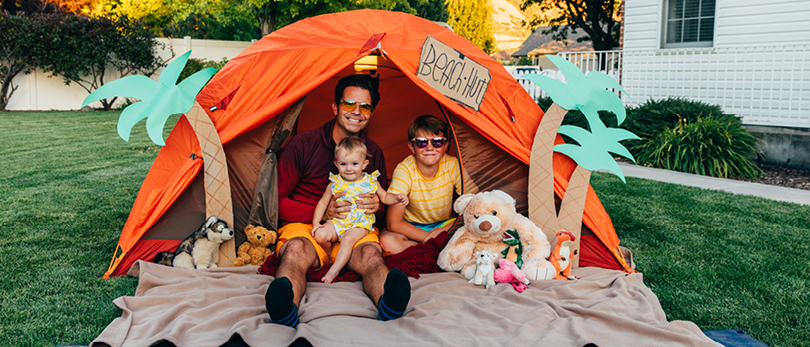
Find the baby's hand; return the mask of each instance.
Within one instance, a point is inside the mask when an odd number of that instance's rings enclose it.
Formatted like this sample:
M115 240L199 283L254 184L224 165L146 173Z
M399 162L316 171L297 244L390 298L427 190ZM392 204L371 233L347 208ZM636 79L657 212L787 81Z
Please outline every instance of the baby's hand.
M319 223L313 223L313 228L311 232L311 235L314 237L317 230L317 229L322 228L326 225Z
M404 206L409 204L409 200L406 194L397 194L397 199L399 200L399 204Z

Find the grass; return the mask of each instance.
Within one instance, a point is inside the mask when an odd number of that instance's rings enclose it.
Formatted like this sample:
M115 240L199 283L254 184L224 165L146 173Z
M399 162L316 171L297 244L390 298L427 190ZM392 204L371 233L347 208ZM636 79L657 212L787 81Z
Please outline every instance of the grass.
M148 140L142 122L135 126L129 144L116 135L117 112L0 112L0 326L0 345L49 346L90 343L120 313L111 302L117 297L134 295L137 279L121 277L102 280L137 191L159 148ZM770 346L810 346L810 243L804 241L810 233L810 207L632 178L624 185L614 176L594 172L592 183L612 219L623 245L631 249L648 285L659 298L669 320L691 320L704 330L739 328Z

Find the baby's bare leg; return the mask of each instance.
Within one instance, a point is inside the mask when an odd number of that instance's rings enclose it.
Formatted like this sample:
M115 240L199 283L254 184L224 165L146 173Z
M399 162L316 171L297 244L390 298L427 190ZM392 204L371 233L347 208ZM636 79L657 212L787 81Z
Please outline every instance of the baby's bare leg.
M331 221L324 223L323 228L319 228L314 231L313 237L318 244L323 248L327 255L327 263L329 260L331 255L332 249L332 243L338 241L338 239L334 225Z
M321 280L323 283L331 283L341 270L349 261L354 245L368 233L368 230L361 228L353 228L347 230L344 234L341 240L341 246L339 249L331 268Z

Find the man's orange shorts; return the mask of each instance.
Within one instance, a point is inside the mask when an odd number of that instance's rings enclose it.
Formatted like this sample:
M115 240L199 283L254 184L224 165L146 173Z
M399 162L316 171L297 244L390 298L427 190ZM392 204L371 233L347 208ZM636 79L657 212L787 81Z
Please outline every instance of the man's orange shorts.
M276 249L280 250L285 241L298 237L306 238L315 247L320 263L319 269L328 261L329 263L333 262L340 246L339 242L333 245L331 254L328 259L325 250L316 242L312 236L312 224L296 223L292 223L284 226L279 230L279 237L277 242ZM374 242L379 244L379 231L375 228L356 243L353 248L360 244L368 242Z

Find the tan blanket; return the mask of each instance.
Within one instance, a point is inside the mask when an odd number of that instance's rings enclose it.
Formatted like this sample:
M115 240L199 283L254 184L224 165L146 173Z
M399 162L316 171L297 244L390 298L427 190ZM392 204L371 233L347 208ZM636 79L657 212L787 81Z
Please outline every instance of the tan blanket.
M541 281L531 284L525 292L519 294L509 284L499 284L489 289L469 283L456 273L424 274L418 280L411 277L412 297L404 318L389 322L375 321L376 311L370 299L363 293L361 283L310 284L300 306L301 324L295 329L271 324L265 308L263 295L272 277L256 274L257 266L203 270L185 270L139 261L130 271L130 275L140 277L135 296L117 298L113 303L123 311L121 317L114 320L90 346L148 346L157 341L166 340L180 346L218 346L228 341L233 334L238 334L251 346L286 346L301 336L316 346L421 346L428 345L461 346L583 346L590 342L603 346L721 346L705 336L694 323L685 321L668 322L655 294L643 284L642 275L595 268L579 268L573 272L582 278L577 281Z

